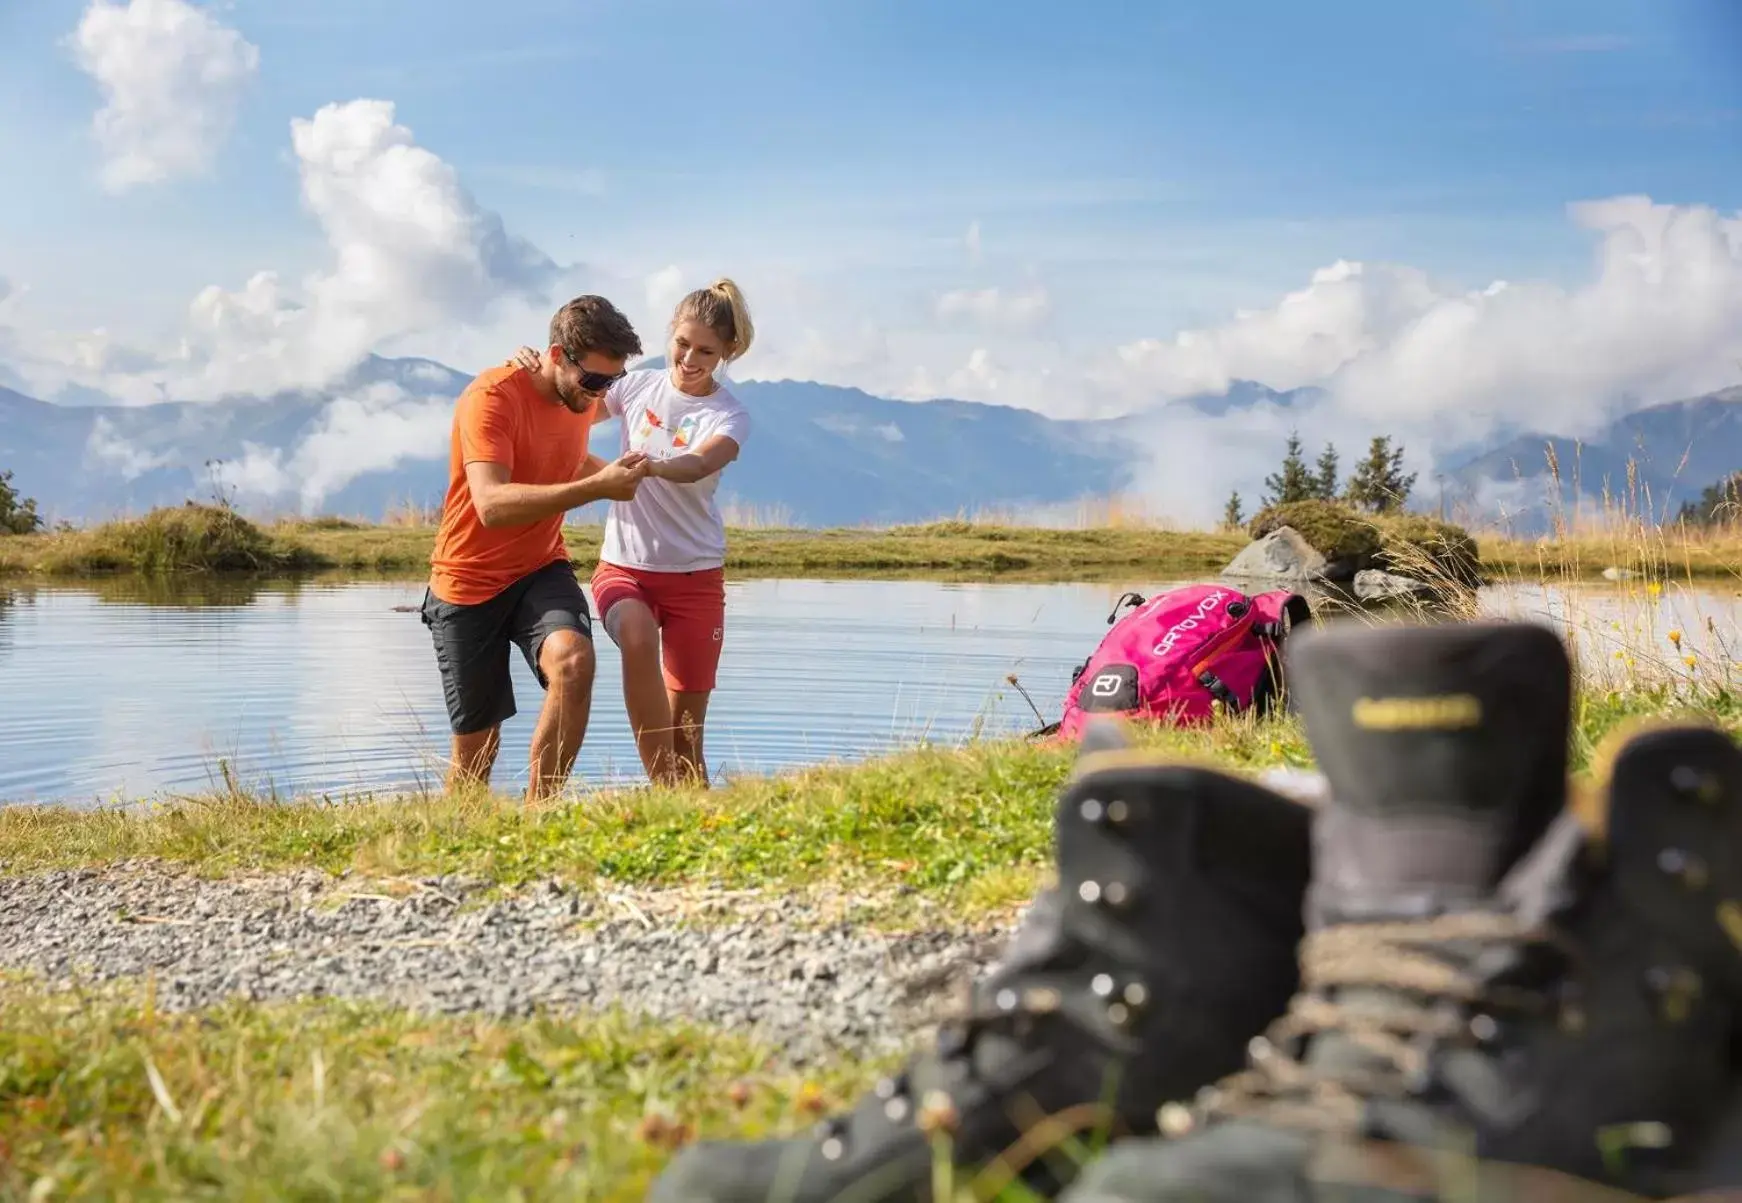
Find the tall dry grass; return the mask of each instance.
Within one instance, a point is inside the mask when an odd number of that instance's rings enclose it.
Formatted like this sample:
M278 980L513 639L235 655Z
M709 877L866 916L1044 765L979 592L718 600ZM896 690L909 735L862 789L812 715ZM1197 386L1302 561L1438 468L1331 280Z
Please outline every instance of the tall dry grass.
M1641 477L1637 460L1628 459L1625 479L1617 489L1606 478L1596 493L1585 492L1580 464L1571 465L1571 502L1565 501L1566 472L1552 444L1544 450L1552 496L1549 501L1549 530L1538 536L1519 536L1506 518L1465 524L1477 538L1484 560L1516 575L1527 571L1540 580L1577 580L1608 575L1608 579L1700 577L1742 581L1742 514L1724 512L1717 523L1703 526L1680 521L1668 498L1659 498Z
M790 507L783 505L745 502L735 498L724 498L718 504L726 528L741 530L783 530L800 528Z
M395 498L389 501L384 509L380 525L391 528L431 528L439 525L442 507L412 500Z
M1543 623L1561 632L1574 658L1582 691L1658 697L1664 705L1720 704L1742 700L1742 561L1732 560L1729 580L1696 570L1693 544L1681 527L1661 528L1638 524L1609 526L1601 543L1592 536L1541 542L1535 560L1487 562L1488 582L1479 588L1449 577L1418 551L1402 549L1397 568L1429 586L1425 594L1399 600L1391 614L1410 619L1505 619ZM1593 549L1631 555L1634 563L1650 565L1606 581L1591 581L1588 556Z
M1009 528L1013 527L1073 530L1145 530L1208 533L1215 528L1195 528L1163 512L1152 502L1134 494L1116 493L1103 496L1085 496L1066 502L1011 506L987 506L958 509L954 515L940 516L939 520L959 522L978 527Z

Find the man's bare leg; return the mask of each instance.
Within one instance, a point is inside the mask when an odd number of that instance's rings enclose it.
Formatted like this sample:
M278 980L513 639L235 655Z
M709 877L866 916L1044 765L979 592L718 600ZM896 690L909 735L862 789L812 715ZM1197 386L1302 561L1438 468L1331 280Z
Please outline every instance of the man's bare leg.
M447 789L450 794L473 788L487 789L494 762L500 746L500 725L479 731L453 736L451 758L447 780Z
M596 661L591 641L574 630L562 629L547 635L539 651L539 666L548 683L544 704L531 739L527 802L540 802L559 790L568 778L588 725Z

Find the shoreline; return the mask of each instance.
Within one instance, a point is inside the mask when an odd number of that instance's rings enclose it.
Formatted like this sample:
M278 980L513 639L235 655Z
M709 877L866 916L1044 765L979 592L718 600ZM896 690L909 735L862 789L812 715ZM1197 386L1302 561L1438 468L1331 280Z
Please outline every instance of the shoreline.
M727 573L734 579L870 579L1108 583L1215 576L1251 541L1241 532L1124 526L1055 528L945 521L901 526L852 528L728 528ZM426 578L434 527L363 525L336 520L287 521L259 528L260 542L225 560L208 562L198 553L121 543L109 528L0 538L0 585L99 581L412 580ZM1602 581L1605 570L1619 569L1637 579L1742 582L1742 535L1695 536L1625 530L1601 534L1525 540L1475 535L1486 583ZM588 575L596 563L602 528L596 524L565 526L564 535L576 572Z
M855 759L740 776L708 789L627 784L572 791L532 809L517 796L483 793L265 797L239 790L91 808L57 803L0 803L0 876L100 867L129 862L165 862L217 877L307 869L368 879L459 875L512 890L547 878L586 888L760 890L852 897L861 917L877 922L906 922L942 906L965 918L1001 915L1027 898L1051 867L1055 799L1076 762L1075 746L1003 736L947 745L919 745ZM1291 715L1263 719L1224 718L1199 729L1139 723L1128 728L1136 748L1164 759L1193 761L1246 777L1317 770L1300 725ZM1594 750L1614 728L1645 718L1689 714L1742 736L1742 696L1722 682L1694 689L1643 679L1625 688L1589 682L1579 684L1570 772L1583 773Z

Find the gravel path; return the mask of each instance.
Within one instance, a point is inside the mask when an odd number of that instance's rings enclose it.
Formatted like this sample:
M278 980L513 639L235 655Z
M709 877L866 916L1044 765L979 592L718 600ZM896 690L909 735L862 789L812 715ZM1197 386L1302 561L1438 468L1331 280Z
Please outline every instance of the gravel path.
M150 863L102 870L76 870L0 878L0 967L33 970L56 984L156 974L159 1006L178 1009L205 1006L234 994L258 1000L311 996L366 997L420 1010L505 1017L618 1006L658 1019L689 1019L770 1038L794 1066L829 1057L884 1053L910 1046L947 991L991 962L1009 931L964 928L888 935L845 923L819 923L808 899L777 895L643 891L581 892L551 881L496 901L474 900L484 885L446 878L415 881L403 899L313 871L231 880L206 880Z

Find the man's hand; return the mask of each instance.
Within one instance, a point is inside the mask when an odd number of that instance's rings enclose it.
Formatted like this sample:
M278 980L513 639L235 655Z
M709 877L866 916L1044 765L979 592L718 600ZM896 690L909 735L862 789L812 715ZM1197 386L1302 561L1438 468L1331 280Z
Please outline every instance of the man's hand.
M538 372L542 366L542 356L538 351L523 345L510 360L505 361L505 365L514 365L529 371Z
M643 453L631 451L611 462L584 478L598 497L615 501L627 501L633 498L640 482L649 474L649 463Z
M645 455L632 451L593 472L566 483L546 485L513 483L506 465L484 461L469 461L464 468L478 518L485 527L515 526L531 522L602 499L630 501L648 470Z

